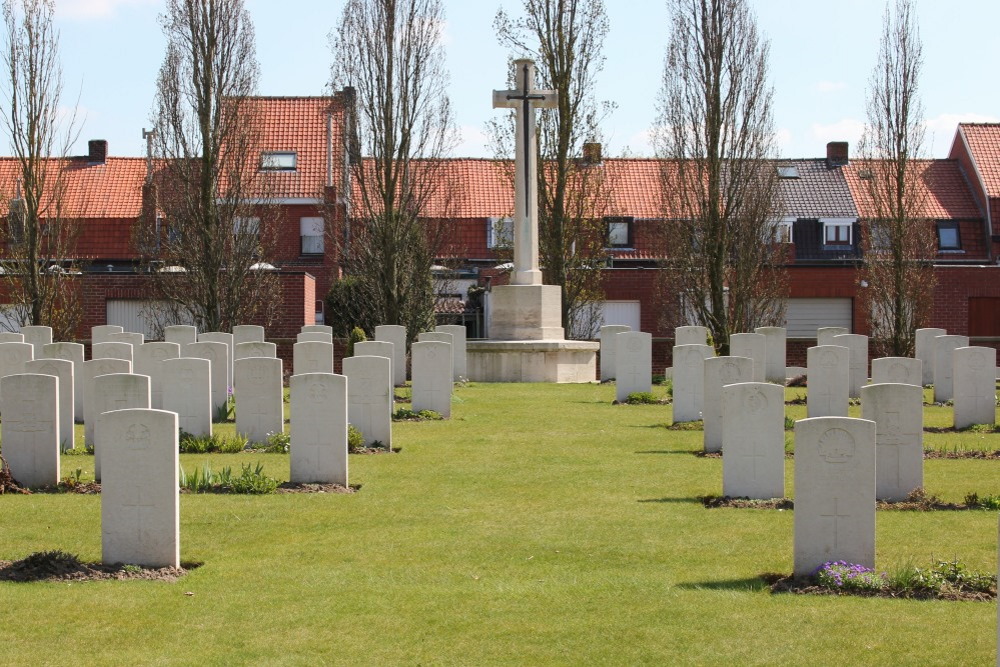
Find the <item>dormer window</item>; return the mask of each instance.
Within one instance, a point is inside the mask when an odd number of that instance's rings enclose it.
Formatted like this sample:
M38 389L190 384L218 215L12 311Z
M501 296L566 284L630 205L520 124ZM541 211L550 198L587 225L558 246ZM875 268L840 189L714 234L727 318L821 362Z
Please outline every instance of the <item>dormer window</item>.
M953 251L962 250L961 241L958 223L954 221L938 221L937 226L938 247L940 251Z
M629 217L605 217L606 229L606 247L611 248L629 248L634 247L632 236L632 226L633 218Z
M795 218L788 217L775 221L773 228L773 241L776 243L793 243L793 226Z
M261 154L260 171L295 171L297 167L297 154L294 152L286 151L284 152L264 152Z
M798 167L794 165L782 165L777 167L778 177L782 179L799 179Z
M844 246L850 246L852 243L852 236L853 220L842 218L835 218L822 220L823 228L823 245Z

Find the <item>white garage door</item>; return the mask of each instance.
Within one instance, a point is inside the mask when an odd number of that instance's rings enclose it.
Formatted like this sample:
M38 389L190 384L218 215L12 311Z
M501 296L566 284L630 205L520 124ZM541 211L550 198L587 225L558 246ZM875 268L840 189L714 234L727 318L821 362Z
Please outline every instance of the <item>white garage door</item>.
M640 302L636 301L605 301L602 305L602 312L601 325L626 325L630 327L632 331L641 331L640 320L641 311ZM599 339L599 331L597 335Z
M162 302L137 300L115 300L109 299L106 303L106 324L121 326L127 332L143 333L147 340L159 338L160 334L156 329L155 324L147 319L150 313L150 308L157 308Z
M792 298L787 301L786 322L787 336L791 338L815 338L817 328L831 326L844 327L852 331L852 298Z

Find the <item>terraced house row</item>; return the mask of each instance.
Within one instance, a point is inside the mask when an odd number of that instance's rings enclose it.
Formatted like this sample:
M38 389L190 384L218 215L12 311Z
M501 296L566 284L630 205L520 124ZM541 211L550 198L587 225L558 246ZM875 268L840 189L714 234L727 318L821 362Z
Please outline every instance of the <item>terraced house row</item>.
M302 325L324 320L323 297L342 273L337 240L359 223L351 214L350 94L327 97L263 97L255 100L266 127L259 164L271 179L270 197L280 208L277 250L268 261L280 275L283 296L280 320L268 330L273 337L293 337ZM860 334L869 330L861 304L862 290L878 288L859 280L862 220L874 213L865 185L866 165L851 159L847 143L831 142L822 158L775 160L786 214L775 226L775 242L784 244L789 284L787 315L791 362L814 339L817 326L844 326ZM937 243L933 319L928 325L971 336L981 345L1000 339L1000 124L959 124L948 158L919 161L922 215L934 221ZM158 216L152 178L155 160L109 157L107 142L91 141L88 155L58 161L66 180L60 215L81 221L83 230L66 265L81 260L79 281L85 307L80 339L96 324L118 324L140 332L147 327L140 314L147 295L132 234L137 224L170 224ZM670 281L658 280L663 252L660 230L665 221L658 160L601 158L600 147L591 145L581 161L600 176L607 193L600 210L605 245L600 260L604 293L603 318L605 324L625 324L653 333L662 346L655 365L669 362L662 350L668 350L677 300L664 297ZM493 160L456 158L438 162L434 172L442 187L423 213L430 220L448 222L435 270L441 290L440 312L466 323L473 338L489 336L489 286L502 282L513 193L507 165ZM0 181L9 184L16 182L14 161L0 159Z

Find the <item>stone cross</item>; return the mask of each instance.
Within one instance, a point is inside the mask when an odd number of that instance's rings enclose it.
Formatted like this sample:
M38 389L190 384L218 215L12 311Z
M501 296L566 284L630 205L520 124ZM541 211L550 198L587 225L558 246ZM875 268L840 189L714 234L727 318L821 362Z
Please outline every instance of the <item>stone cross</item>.
M515 71L515 88L510 90L493 91L493 108L511 108L516 110L516 120L514 244L514 269L511 281L513 285L542 285L542 275L539 267L537 209L536 127L534 117L534 110L540 108L556 108L559 92L552 90L537 90L534 86L535 64L531 59L519 59L514 61Z

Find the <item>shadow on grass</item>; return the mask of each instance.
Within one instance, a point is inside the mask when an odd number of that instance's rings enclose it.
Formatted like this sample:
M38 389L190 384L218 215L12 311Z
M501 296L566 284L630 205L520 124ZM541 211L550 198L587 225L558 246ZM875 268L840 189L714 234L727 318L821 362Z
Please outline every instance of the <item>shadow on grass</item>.
M701 504L702 501L696 497L663 497L665 498L642 499L636 501L640 503L694 503Z
M633 452L635 454L685 454L689 455L693 453L689 450L641 450Z
M768 588L768 584L760 577L748 577L750 578L715 581L693 582L679 583L676 587L683 590L716 590L745 591L760 591Z

